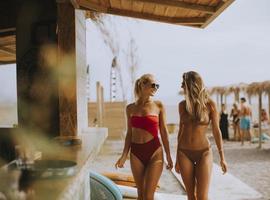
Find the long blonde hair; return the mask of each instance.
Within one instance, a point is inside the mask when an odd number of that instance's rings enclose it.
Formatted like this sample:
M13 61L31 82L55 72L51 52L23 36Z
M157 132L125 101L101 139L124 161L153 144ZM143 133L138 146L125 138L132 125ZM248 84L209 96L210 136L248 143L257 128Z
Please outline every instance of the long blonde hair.
M140 98L142 88L142 84L146 84L146 83L150 82L150 81L154 76L151 74L145 74L143 75L139 78L136 80L134 90L135 100L138 100L139 96Z
M203 81L201 77L197 72L193 71L189 71L189 72L183 74L183 86L185 93L186 105L186 109L190 116L195 120L200 122L204 122L208 120L208 109L207 104L209 101L209 95L204 85Z

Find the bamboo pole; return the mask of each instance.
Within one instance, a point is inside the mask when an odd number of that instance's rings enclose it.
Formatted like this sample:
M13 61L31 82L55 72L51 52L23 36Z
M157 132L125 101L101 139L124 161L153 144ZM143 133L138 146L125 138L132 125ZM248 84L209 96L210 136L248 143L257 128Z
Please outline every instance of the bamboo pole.
M258 148L261 148L262 146L262 137L261 122L261 117L262 103L262 93L260 90L259 95L259 113L258 111L259 117L259 128L258 126L259 130L259 144Z

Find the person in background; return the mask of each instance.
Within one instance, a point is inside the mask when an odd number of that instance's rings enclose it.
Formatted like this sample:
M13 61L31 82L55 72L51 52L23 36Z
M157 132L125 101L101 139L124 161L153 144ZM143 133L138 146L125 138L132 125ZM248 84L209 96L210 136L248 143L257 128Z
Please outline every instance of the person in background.
M183 74L182 88L184 89L185 100L180 102L178 107L179 111L180 119L178 137L176 161L175 168L176 172L181 174L186 189L188 200L207 200L213 163L213 155L211 146L206 134L208 129L208 125L211 123L214 137L220 158L220 163L223 173L227 173L227 164L224 157L223 144L221 133L219 126L219 115L215 103L211 100L200 76L197 72L191 71Z
M240 134L240 124L239 126L240 118L240 111L238 107L238 104L236 103L234 103L230 114L230 117L232 117L232 122L234 133L234 139L235 141L239 141L240 137L239 138Z
M229 140L229 132L228 130L229 126L228 117L228 113L227 113L225 104L222 104L221 109L220 116L219 125L220 123L220 128L222 135L222 139L227 140Z
M128 130L126 135L124 148L121 156L118 160L115 165L116 168L122 168L127 158L130 149L130 162L132 173L136 183L138 196L138 200L154 200L154 194L163 169L164 162L162 146L158 136L158 132L160 134L166 155L167 165L167 169L172 169L173 165L170 153L168 135L166 124L166 117L164 105L159 101L154 101L152 98L159 87L153 75L149 74L145 74L135 82L135 97L137 98L135 102L128 105L126 109Z
M251 122L252 112L250 107L247 103L245 98L243 96L240 100L240 134L241 145L244 145L244 141L246 136L250 142L251 144L251 131L250 133L251 126Z

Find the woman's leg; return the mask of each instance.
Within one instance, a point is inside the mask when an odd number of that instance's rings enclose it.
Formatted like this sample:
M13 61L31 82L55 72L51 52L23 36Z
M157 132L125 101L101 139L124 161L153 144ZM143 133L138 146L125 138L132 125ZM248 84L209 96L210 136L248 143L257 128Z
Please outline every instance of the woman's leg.
M181 176L185 185L188 198L188 200L196 200L195 193L195 172L194 163L192 163L189 159L183 152L179 151L178 154L178 160L180 164L180 168Z
M197 183L196 187L197 191L197 195L198 200L208 200L208 193L210 184L211 174L212 173L213 157L212 151L211 149L208 151L204 152L199 163L197 164L196 165L196 172L195 174Z
M137 187L138 196L138 200L143 200L143 194L144 182L144 178L145 168L143 164L134 154L130 153L130 161L132 173Z
M144 191L144 196L143 200L154 200L154 194L159 180L163 169L163 162L164 164L163 158L163 154L162 149L160 146L155 152L152 157L148 164L145 172Z
M234 141L237 141L237 127L235 126L237 126L234 122L233 124L234 137Z

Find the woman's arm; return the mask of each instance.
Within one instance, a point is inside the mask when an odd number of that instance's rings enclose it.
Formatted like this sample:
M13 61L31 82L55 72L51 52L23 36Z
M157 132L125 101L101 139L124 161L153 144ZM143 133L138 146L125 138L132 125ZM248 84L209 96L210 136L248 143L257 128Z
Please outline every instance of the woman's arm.
M212 101L210 101L210 116L212 123L212 128L213 134L217 147L219 153L221 166L224 173L227 171L227 165L225 161L223 146L223 143L220 129L219 124L219 116L215 103Z
M175 171L178 173L180 173L180 167L179 163L180 164L178 160L178 155L180 146L180 142L182 134L184 124L183 123L183 119L182 121L183 113L182 115L183 111L184 107L183 108L184 104L183 102L184 101L180 102L178 106L179 118L179 127L177 141L176 159L174 160L176 160L175 165Z
M116 163L115 165L116 169L117 167L122 168L124 165L126 159L128 155L130 148L132 132L132 128L130 122L130 113L132 112L130 112L132 104L129 104L126 108L126 114L127 132L126 134L124 148L121 156Z
M130 109L131 105L128 105L126 109L126 115L127 131L125 139L125 143L124 148L122 154L122 156L128 157L127 156L129 152L131 140L132 132L132 128L130 122Z
M182 121L183 115L183 109L185 109L184 106L184 102L182 102L184 101L180 102L178 106L179 118L179 128L177 140L177 153L176 158L178 158L178 150L180 147L180 141L182 133L183 127L184 123L183 125L183 119Z
M159 118L160 133L164 149L166 154L166 159L167 157L168 164L167 168L171 169L173 166L171 158L170 149L169 145L168 132L166 122L166 112L164 107L162 103L160 102L158 102L158 105L160 109Z

